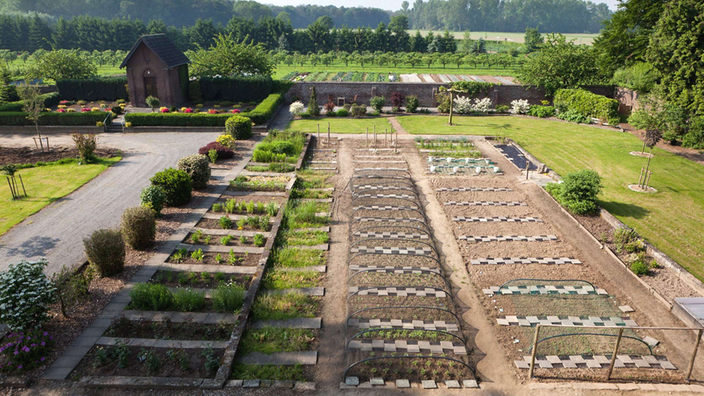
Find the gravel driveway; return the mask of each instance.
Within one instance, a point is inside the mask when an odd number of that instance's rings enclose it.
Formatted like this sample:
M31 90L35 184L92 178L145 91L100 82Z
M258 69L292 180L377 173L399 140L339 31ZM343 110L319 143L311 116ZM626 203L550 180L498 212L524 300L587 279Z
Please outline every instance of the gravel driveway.
M39 212L29 217L0 237L0 270L6 270L9 264L24 260L35 260L45 256L49 262L46 272L51 274L61 269L62 265L75 266L85 262L82 239L97 229L118 227L120 218L125 208L138 205L140 191L149 184L149 178L155 173L167 167L175 167L178 159L197 152L198 148L214 140L219 133L139 133L121 134L99 134L98 145L121 149L124 153L122 161L109 168L96 178L71 194L47 206ZM52 136L53 144L69 145L70 140L68 136ZM16 143L21 137L13 136L0 136L0 144Z

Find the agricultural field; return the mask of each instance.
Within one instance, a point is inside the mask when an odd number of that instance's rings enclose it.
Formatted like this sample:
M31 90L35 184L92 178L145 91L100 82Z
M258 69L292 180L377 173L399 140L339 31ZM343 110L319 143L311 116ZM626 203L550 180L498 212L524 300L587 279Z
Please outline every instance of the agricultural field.
M290 65L278 64L273 79L290 79L299 74L307 73L306 81L343 81L390 81L390 76L394 75L420 73L435 74L448 74L503 76L515 76L518 68L497 66L488 67L480 65L475 66L463 65L458 68L452 64L447 64L445 68L438 64L428 67L421 65L411 67L407 65L389 66L381 66L369 64L363 67L357 64L346 65L341 62L335 62L329 65L318 64L314 66L309 64L301 65Z
M476 40L482 38L487 41L489 46L493 40L493 42L501 42L524 43L525 33L521 32L499 32L471 31L470 34L471 39ZM569 40L574 40L578 44L592 44L594 38L599 35L595 33L593 34L585 33L581 34L575 33L561 33ZM460 40L464 38L464 32L450 32L456 39ZM419 30L423 36L427 36L429 30ZM414 36L416 30L409 29L408 33ZM433 31L434 34L443 33L442 31ZM545 35L545 32L540 32L544 35Z

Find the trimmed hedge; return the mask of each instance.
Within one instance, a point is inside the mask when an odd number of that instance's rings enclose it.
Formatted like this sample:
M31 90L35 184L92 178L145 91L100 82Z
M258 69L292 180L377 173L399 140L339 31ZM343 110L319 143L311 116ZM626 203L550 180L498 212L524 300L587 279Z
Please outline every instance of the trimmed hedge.
M272 91L272 80L270 76L243 76L239 77L216 78L204 77L200 79L200 86L203 99L207 101L220 100L225 100L237 102L246 102L259 101L265 99Z
M161 187L164 191L166 195L166 204L170 206L180 206L189 202L191 198L192 184L191 178L187 172L171 168L168 168L163 171L156 173L150 180L152 185Z
M231 113L211 114L203 113L129 113L125 115L125 122L131 122L133 126L209 126L213 127L220 126L225 126L226 120L234 115ZM262 124L272 117L276 109L283 100L283 94L271 94L265 99L254 109L250 112L244 112L236 115L250 118L256 124Z
M55 112L48 112L40 114L39 125L72 126L95 126L97 122L103 122L106 117L109 113L103 112L59 113ZM33 125L31 121L27 119L27 113L21 112L2 112L0 115L0 125L5 126L10 126Z
M226 129L225 133L231 136L237 140L242 140L250 138L252 135L252 121L247 117L238 116L236 115L227 120L226 125Z
M587 117L597 118L601 120L608 120L618 117L618 111L619 103L617 100L608 98L602 95L598 95L582 89L561 89L556 91L554 99L555 108L561 112L571 111Z
M24 102L20 100L20 101L4 103L5 104L0 105L0 112L22 112L23 110ZM55 92L45 94L41 95L44 100L44 107L50 107L58 105L61 100L59 93Z
M101 100L114 101L118 99L128 99L128 93L126 87L127 81L127 77L108 77L104 78L72 79L56 80L57 87L62 98L66 100L79 100L92 101Z

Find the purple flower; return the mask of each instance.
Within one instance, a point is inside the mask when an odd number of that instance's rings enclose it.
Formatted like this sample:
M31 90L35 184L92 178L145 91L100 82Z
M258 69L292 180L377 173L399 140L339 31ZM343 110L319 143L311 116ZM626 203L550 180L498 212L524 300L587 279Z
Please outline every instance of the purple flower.
M39 345L44 346L47 344L45 342L40 342L42 343Z
M20 365L19 364L18 369L22 369L23 367L24 366Z
M43 362L44 360L45 362L45 359L47 358L43 357L39 360Z
M20 353L16 350L15 349L14 355L16 355Z
M34 343L33 343L29 346L34 347L37 345Z
M48 335L48 332L44 332L43 335L46 336Z

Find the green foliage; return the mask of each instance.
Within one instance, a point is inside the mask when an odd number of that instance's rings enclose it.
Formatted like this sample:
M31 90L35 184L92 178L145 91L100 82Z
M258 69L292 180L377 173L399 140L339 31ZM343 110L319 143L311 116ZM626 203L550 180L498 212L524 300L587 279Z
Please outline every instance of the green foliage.
M161 187L166 195L166 204L170 206L180 206L186 204L191 198L192 183L191 178L187 172L171 168L168 168L163 171L156 173L150 180L153 186L157 186Z
M109 113L102 112L61 113L54 112L39 113L38 125L54 125L77 126L95 126L97 122L102 122ZM31 121L27 119L28 113L24 112L0 112L0 125L7 126L34 125Z
M320 108L318 105L315 87L314 85L311 89L311 93L309 103L308 101L307 113L312 116L316 117L320 115Z
M630 268L632 272L639 276L647 275L650 271L649 265L641 261L633 261L635 262L631 263Z
M236 76L224 78L220 77L216 78L204 77L200 79L200 86L202 93L202 100L196 102L222 100L237 102L257 102L265 99L272 91L272 81L271 76L255 75L253 76Z
M704 68L704 35L701 18L704 13L704 2L697 0L678 0L666 5L663 12L654 28L647 51L646 56L649 61L662 75L661 82L665 89L665 97L670 103L683 108L694 115L704 115L704 76L700 73Z
M48 311L55 298L55 287L43 272L48 263L44 258L37 262L22 261L17 264L10 264L7 271L0 272L0 316L0 322L7 325L14 331L25 331L40 328L48 318Z
M689 130L682 140L683 146L698 149L704 149L704 116L699 116L697 117L693 117L690 119Z
M345 117L349 116L349 111L346 109L342 108L337 110L336 115L339 117Z
M554 99L555 108L562 112L572 111L587 117L597 118L601 120L608 120L618 116L618 110L619 102L614 99L608 98L602 95L598 95L582 89L561 89L556 91Z
M248 365L239 363L233 364L233 377L243 379L277 380L286 381L306 381L307 379L303 367L299 364L291 366L263 365Z
M158 108L159 108L161 104L160 100L156 97L150 95L145 99L145 103L154 111Z
M125 253L125 243L119 230L103 229L94 232L88 237L83 240L86 255L89 263L97 272L102 277L114 275L122 271L124 267Z
M631 66L619 68L613 75L611 83L615 85L628 88L636 91L640 93L647 93L651 91L661 76L658 71L654 69L650 63L643 62L639 62Z
M27 76L34 78L59 80L64 79L74 79L91 78L97 74L97 69L91 60L81 54L79 50L59 49L57 50L45 52L36 58L33 64L29 66L26 72Z
M14 101L8 101L0 106L0 112L20 112L24 111L24 101L20 100L18 95L15 94ZM58 104L62 100L58 92L53 92L45 94L39 95L39 96L43 101L42 108L46 108L54 106ZM15 87L15 93L18 91Z
M200 81L196 80L194 81L190 81L188 87L189 98L191 102L198 103L202 103L204 98L203 97Z
M603 187L599 174L591 170L583 170L581 171L567 174L564 178L562 184L551 183L546 186L547 191L562 205L573 213L580 215L591 214L598 211L597 196L601 191Z
M176 310L180 311L189 312L198 311L202 309L205 304L205 296L204 292L195 291L189 288L180 288L173 292L173 304Z
M80 156L81 161L86 163L93 162L96 158L94 154L95 150L97 147L97 137L93 134L73 134L72 137Z
M207 156L199 154L195 154L180 159L177 164L178 169L187 173L191 179L193 189L201 189L206 187L211 175L211 170L209 166L209 160Z
M538 28L532 28L528 27L525 32L524 43L526 48L526 52L529 53L536 51L544 42L544 38L540 34Z
M154 283L137 283L130 291L130 296L131 300L130 305L133 309L142 310L164 311L168 310L173 306L174 300L173 294L165 285Z
M232 229L232 220L227 216L223 216L219 219L218 223L221 229Z
M495 84L491 83L474 81L457 81L449 84L449 89L457 90L468 95L465 96L471 96L482 93L488 94Z
M252 122L250 118L235 115L226 120L225 127L226 133L238 140L244 140L250 138L252 135Z
M366 105L353 104L351 108L350 107L350 112L353 117L362 117L366 115L367 109Z
M526 61L519 70L518 77L522 83L543 87L548 95L554 94L560 88L574 88L585 85L600 84L606 80L602 70L598 66L598 54L591 46L577 45L572 42L567 42L564 36L549 34L545 43L534 53Z
M684 108L676 104L665 101L658 92L652 92L651 94L639 97L639 107L631 115L628 120L634 127L644 130L658 130L662 132L663 139L673 142L681 138L687 133L687 123L689 116Z
M534 105L529 108L528 115L537 117L542 118L546 118L551 117L555 115L555 108L552 106L548 106Z
M155 213L158 217L166 202L166 194L163 188L159 186L154 185L150 185L142 190L140 196L142 206L152 209Z
M127 81L127 77L102 77L98 78L64 79L55 81L60 95L65 100L79 100L94 101L101 100L114 101L118 99L128 99L128 93L126 87Z
M197 126L210 127L225 126L226 121L232 117L232 114L185 113L129 113L124 116L125 122L131 122L133 126Z
M419 101L417 96L413 95L410 95L406 97L406 108L407 112L411 113L415 113L416 112L419 105Z
M233 313L237 311L242 307L246 291L242 286L235 283L227 283L221 282L213 292L212 295L212 301L214 309L221 312Z
M189 69L192 76L206 77L225 76L265 75L270 76L274 69L271 59L262 44L246 43L244 38L241 42L230 35L219 34L211 40L214 44L207 49L199 48L195 51L188 51L187 55L192 62Z
M208 151L208 155L207 153L210 162L214 164L215 163L217 162L218 156L218 151L215 149L211 149L209 150Z
M375 111L380 112L381 112L383 107L385 103L385 98L382 96L375 96L370 99L370 105Z
M134 249L138 250L142 250L151 246L154 242L156 234L156 222L154 210L143 206L139 206L126 209L121 218L121 232L126 243Z
M275 294L259 295L256 299L251 310L254 320L281 320L300 317L315 317L318 310L318 302L311 297L300 293L293 292L286 294Z
M253 242L256 247L260 247L264 246L265 241L263 236L264 235L256 233L253 238Z

